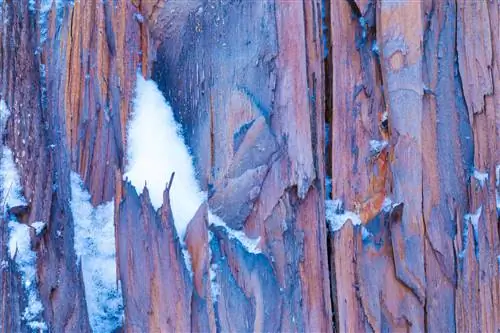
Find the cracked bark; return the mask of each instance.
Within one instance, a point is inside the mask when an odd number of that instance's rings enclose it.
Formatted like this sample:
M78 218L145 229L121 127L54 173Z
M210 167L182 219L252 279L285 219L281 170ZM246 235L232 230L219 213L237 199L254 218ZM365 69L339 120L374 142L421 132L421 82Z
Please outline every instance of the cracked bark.
M334 309L344 310L335 317L340 331L353 330L383 331L388 330L438 331L442 332L495 331L499 329L499 284L497 256L499 252L498 216L495 210L495 192L494 169L498 163L498 93L492 86L492 82L498 82L499 55L498 51L498 4L446 1L397 2L381 1L341 1L332 3L330 32L332 36L332 121L332 197L343 199L349 209L365 195L372 196L373 184L385 184L385 195L404 204L402 219L395 224L387 221L387 213L374 206L375 216L365 225L373 236L357 246L345 242L360 233L359 229L344 228L329 238L329 245L334 258L331 281L335 280ZM378 113L388 111L389 172L385 174L376 169L361 173L352 181L353 174L361 168L356 161L364 160L363 149L369 139L378 139L375 132L368 133L362 126L368 118L373 125L381 118L376 114L362 113L363 96L356 92L356 85L366 86L367 77L382 86L385 103L378 109ZM466 214L475 212L481 206L484 210L479 220L477 245L471 228L464 229ZM383 75L378 77L357 65L374 57ZM474 168L490 175L483 187L472 175ZM363 44L375 42L377 46L365 58ZM355 262L349 264L348 275L344 269L347 258L356 258ZM470 237L467 248L463 249L463 237ZM335 91L346 92L345 96L337 97ZM348 135L355 136L355 141L343 139ZM353 54L349 61L345 62L346 54ZM369 180L381 176L379 183ZM359 211L362 217L365 207L361 205ZM376 36L370 35L370 29L376 30ZM377 23L370 23L375 14ZM358 323L352 328L346 323ZM355 166L355 170L341 171Z
M117 269L125 301L124 331L322 331L422 331L497 332L500 328L499 228L495 192L500 190L498 181L500 113L500 56L499 3L494 1L435 0L409 1L370 0L306 1L116 1L112 4L96 0L54 5L49 13L47 40L41 45L40 14L28 11L28 0L0 2L0 92L13 114L1 139L15 154L29 208L22 222L48 221L47 232L33 242L38 257L37 276L46 322L54 332L90 332L82 280L73 247L73 223L68 204L70 170L80 173L95 205L114 199L117 249ZM154 212L146 192L140 196L122 177L126 163L126 128L132 105L137 70L155 81L172 106L194 160L201 187L208 193L207 203L201 206L187 229L186 245L192 259L193 276L189 275L173 225L167 189L162 210ZM29 331L21 317L26 302L19 272L7 253L8 229L2 220L0 232L0 282L0 332ZM327 232L324 199L331 196L359 215L370 236L363 237L362 228L349 223L334 233ZM223 228L208 225L208 208L225 218L229 226L251 237L260 237L260 254L251 254ZM476 234L466 216L482 208ZM370 149L370 140L386 141L389 145L375 154ZM474 170L489 174L484 183L472 176ZM324 190L325 177L332 178L331 194ZM219 285L219 295L211 293L213 280ZM389 197L396 205L384 210Z

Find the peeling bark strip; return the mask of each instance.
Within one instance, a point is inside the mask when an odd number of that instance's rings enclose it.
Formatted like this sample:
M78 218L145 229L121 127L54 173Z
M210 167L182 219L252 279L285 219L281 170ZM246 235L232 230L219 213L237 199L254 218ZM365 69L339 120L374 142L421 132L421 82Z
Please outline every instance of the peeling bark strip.
M476 1L457 0L457 46L460 74L462 78L464 93L467 104L470 111L469 118L472 121L474 114L483 112L485 107L484 97L493 94L492 69L492 58L493 54L492 49L492 35L490 29L490 21L488 13L488 2L484 1ZM491 24L499 26L496 21Z
M124 186L123 198L120 208L117 235L118 258L120 270L119 274L123 292L125 315L124 330L128 332L191 332L191 323L190 308L193 286L184 262L179 240L174 226L170 205L168 188L164 193L163 207L156 213L150 201L147 187L139 197L132 186L127 182Z
M12 208L2 204L0 223L0 332L31 332L24 311L31 301L25 292L23 272L9 253L9 220L29 226L31 250L37 255L35 286L43 305L42 317L50 332L91 332L82 269L76 258L70 184L70 172L77 172L89 190L92 206L80 214L92 220L94 208L114 198L115 245L117 252L116 270L124 301L124 319L119 332L297 332L383 332L500 332L500 153L500 1L441 0L225 1L101 0L0 0L0 145L11 150L26 203ZM122 180L127 166L127 127L131 118L138 70L147 79L153 79L172 108L179 130L192 156L199 187L208 194L189 224L182 240L177 235L170 196L182 172L165 184L161 209L153 209L147 185L143 192ZM325 221L325 198L334 219L342 220L329 233ZM0 178L0 194L5 195L11 188ZM331 193L325 193L325 178L331 179ZM34 229L45 222L42 233Z
M416 294L420 302L424 303L425 293L425 278L423 254L424 248L424 229L422 215L422 153L421 149L422 139L421 133L423 104L422 60L423 56L421 45L423 40L422 7L421 2L409 2L405 4L391 1L381 1L379 9L379 23L378 38L381 42L381 64L385 87L385 93L392 135L391 143L394 147L391 168L393 176L393 187L392 191L394 200L405 204L401 224L391 226L391 232L397 236L392 238L394 252L397 277Z

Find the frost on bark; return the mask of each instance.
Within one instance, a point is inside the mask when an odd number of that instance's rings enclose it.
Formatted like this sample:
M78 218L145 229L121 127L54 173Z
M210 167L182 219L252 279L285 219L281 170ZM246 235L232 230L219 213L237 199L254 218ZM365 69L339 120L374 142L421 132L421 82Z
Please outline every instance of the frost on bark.
M90 194L94 207L114 199L117 285L123 297L124 319L118 330L134 332L206 331L322 331L422 331L497 332L500 328L500 250L497 197L499 189L500 36L499 1L435 0L234 1L60 0L4 0L0 2L0 98L12 111L5 128L1 128L2 145L12 150L27 205L10 211L3 206L0 227L0 332L31 331L22 315L28 303L19 270L8 252L9 233L7 216L31 227L35 221L47 222L44 231L30 237L36 260L37 289L43 306L43 319L53 332L91 332L80 260L74 250L74 224L71 208L70 172L78 172ZM137 73L155 81L173 110L193 159L199 184L208 199L198 209L181 240L175 229L167 183L162 209L154 210L146 185L144 192L123 179L127 164L127 127L133 108ZM356 221L329 229L324 210L332 208L333 219L348 216ZM226 223L214 223L214 214Z

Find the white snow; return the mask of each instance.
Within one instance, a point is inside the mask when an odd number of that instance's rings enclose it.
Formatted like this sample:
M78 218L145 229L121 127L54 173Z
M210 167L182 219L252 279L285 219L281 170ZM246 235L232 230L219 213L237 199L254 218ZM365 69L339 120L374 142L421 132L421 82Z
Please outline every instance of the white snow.
M74 222L74 241L75 251L81 263L85 287L86 300L91 326L94 332L111 332L120 325L123 312L123 304L120 290L117 286L115 251L114 216L114 200L102 204L94 208L90 202L90 196L78 174L72 171L71 176L71 206Z
M24 320L28 321L28 326L32 329L42 331L47 330L47 324L42 320L36 320L41 317L43 310L43 304L39 301L37 293L35 289L30 289L28 296L28 305L25 309L22 316Z
M132 16L140 23L143 23L144 22L144 18L143 15L140 14L140 13L136 13Z
M330 226L331 231L334 232L340 230L345 223L350 220L353 225L359 225L362 223L360 217L356 213L349 211L344 210L342 201L338 199L333 200L325 200L326 214L326 218Z
M35 232L37 236L40 235L46 226L46 223L42 221L36 221L31 224L31 225L35 230Z
M380 54L380 50L376 41L375 39L372 44L372 49L371 47L372 52L378 55Z
M214 263L210 265L209 273L210 277L211 287L212 301L215 303L217 301L218 297L220 294L220 285L217 283L216 278L217 277L216 272L218 268L218 265Z
M480 206L475 212L464 215L464 219L463 242L462 240L463 247L461 251L458 256L461 259L463 259L468 246L469 241L468 234L469 226L469 222L473 227L473 235L476 243L480 242L478 238L479 236L479 219L482 213L482 206ZM477 254L477 248L476 251Z
M36 1L34 0L29 0L28 5L29 3L29 10L31 11L35 11L36 7Z
M209 211L208 214L209 225L222 226L226 231L230 239L235 239L239 241L243 245L247 252L255 254L261 253L261 250L259 248L260 237L256 238L249 238L244 232L239 230L235 230L229 227L221 218Z
M22 194L22 189L19 176L16 165L13 159L13 154L11 150L6 146L4 146L2 151L3 155L0 160L0 182L2 193L1 200L2 198L2 208L6 209L5 206L12 207L26 205L26 202Z
M183 257L186 267L191 278L191 279L193 278L192 261L191 255L187 249L183 247L182 249Z
M43 0L40 3L39 21L40 33L39 47L40 45L41 47L48 37L49 25L49 21L48 23L51 7L52 9L53 0Z
M37 329L41 331L47 330L47 326L44 322L36 319L42 319L43 306L39 300L36 285L36 253L31 250L31 243L29 227L14 220L8 222L9 230L9 237L8 248L10 257L15 261L17 268L21 275L24 289L27 295L28 304L24 310L22 317L32 329Z
M31 243L28 225L17 222L13 220L14 221L9 221L9 236L8 248L11 259L15 260L18 265L23 268L22 272L24 276L24 283L27 287L31 286L35 276L35 267L31 264L35 262L36 257L35 253L31 251Z
M388 142L384 140L385 141L374 140L370 140L369 143L370 148L370 152L372 155L376 155L380 153L384 149L388 146Z
M467 220L466 219L464 226L462 234L462 251L459 252L458 257L459 259L463 259L465 257L465 253L466 253L469 241L468 235L469 225Z
M216 263L212 263L212 251L210 246L213 236L214 238L213 234L209 229L208 234L208 240L209 244L208 251L209 261L210 265L209 270L209 274L211 290L212 301L213 303L217 302L218 297L220 294L220 286L217 282L217 276L216 271L218 270L218 266Z
M365 241L369 239L374 235L367 229L363 225L361 229L362 239Z
M36 54L41 50L39 50L47 39L48 35L50 22L49 21L51 13L52 8L55 8L58 21L61 19L61 10L63 7L65 0L41 0L38 8L36 8L35 0L30 0L30 10L38 13L38 23L40 31L40 36L38 48L35 54Z
M0 126L2 131L4 130L8 119L10 116L10 110L7 105L5 101L6 100L0 99Z
M385 197L382 206L382 211L386 212L390 212L392 208L394 205L393 201L388 197Z
M75 251L78 257L87 254L89 242L93 242L93 238L94 230L92 230L93 226L93 220L94 208L90 202L90 195L84 188L82 181L77 173L71 172L70 179L71 177L71 206L75 229L74 242Z
M127 141L127 156L128 162L124 179L128 178L139 193L142 193L143 187L147 184L153 206L157 209L161 207L163 200L163 193L172 173L176 172L170 192L171 207L177 232L182 242L188 224L204 200L204 196L199 187L196 177L190 153L184 142L179 125L175 121L171 107L166 101L155 82L151 80L146 80L138 73L134 106L134 110L128 126Z
M482 206L480 206L475 212L470 214L466 214L464 217L465 220L470 222L473 227L474 231L474 235L476 238L477 240L479 221L479 219L482 213Z
M381 121L383 122L388 120L388 113L389 112L385 111L382 116Z
M32 329L47 330L47 324L37 319L42 319L43 306L39 300L36 285L36 253L31 249L30 226L18 222L12 218L8 223L9 232L8 249L10 257L15 263L18 270L21 275L23 286L27 296L28 303L23 313L22 317ZM13 160L12 152L7 146L3 146L2 151L3 155L0 161L0 182L2 189L2 204L5 210L5 206L12 207L26 204L26 200L22 194L22 189L19 176L16 165ZM0 118L5 119L6 105L0 105Z
M488 173L484 172L482 172L474 168L472 175L479 183L481 187L484 187L485 182L489 179L489 177Z

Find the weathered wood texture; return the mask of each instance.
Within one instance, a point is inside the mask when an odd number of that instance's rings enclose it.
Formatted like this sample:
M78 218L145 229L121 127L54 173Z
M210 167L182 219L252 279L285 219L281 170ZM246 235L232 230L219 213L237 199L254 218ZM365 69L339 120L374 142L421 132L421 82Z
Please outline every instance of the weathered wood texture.
M124 290L125 320L124 331L129 332L191 332L191 301L193 286L183 260L183 256L179 241L174 225L169 200L169 192L165 189L163 207L157 213L152 206L147 189L138 197L134 188L130 184L126 184L123 195L123 200L120 206L120 218L117 222L117 235L119 252L117 256L120 263L120 279Z
M30 121L32 128L24 134L36 134L26 159L18 162L27 198L39 196L40 214L49 222L49 232L43 236L47 248L56 247L44 257L45 246L36 247L39 259L38 276L42 299L47 310L59 307L53 295L65 295L50 283L52 274L70 274L63 280L81 298L83 290L73 248L71 215L68 208L70 170L78 171L89 189L94 205L115 199L118 270L125 302L125 331L185 331L191 329L201 331L276 331L331 330L331 306L324 215L323 63L320 2L177 2L119 1L113 4L94 0L71 3L55 2L46 13L28 11L29 2L2 2L2 74L2 96L14 112L6 140L17 156L23 150L15 143L24 142L17 134L17 120ZM144 193L139 198L132 187L121 181L125 163L126 125L131 110L136 70L156 80L175 110L194 158L202 187L211 192L207 205L203 205L188 229L186 241L193 265L193 278L188 275L168 213L156 215ZM67 306L57 311L45 311L44 316L53 331L88 331L88 321L77 317L86 315L85 306L69 297ZM243 231L250 237L261 237L260 254L251 254L223 228L207 225L207 207L225 219L232 228ZM22 322L15 310L15 284L3 294L3 313L15 326ZM220 291L215 300L211 290L212 280L217 282ZM8 62L18 62L26 70L23 74ZM67 261L63 269L54 267L59 259ZM209 266L216 267L213 279L209 278ZM10 270L4 273L5 281L12 281ZM148 273L152 284L142 283ZM63 237L55 237L60 229L65 232ZM172 302L172 295L178 295L177 302ZM68 326L78 322L83 327ZM57 181L57 192L51 185ZM32 177L41 177L37 184Z
M37 255L37 272L38 288L44 308L45 321L54 332L80 331L85 332L90 331L85 303L81 274L73 246L73 223L69 203L70 195L68 157L68 149L64 142L65 135L62 103L64 96L58 88L62 80L60 68L65 59L59 52L65 45L64 32L68 25L59 25L58 18L62 19L67 18L67 11L52 15L51 23L57 27L48 32L47 40L42 46L38 37L42 33L36 23L38 17L29 12L27 0L26 1L2 2L1 49L1 84L0 91L11 111L3 143L11 148L20 174L25 197L28 203L27 213L20 222L30 224L36 221L48 221L47 231L37 239L32 239ZM6 283L2 288L2 298L13 297L8 301L3 303L2 313L15 309L17 301L22 303L21 313L28 301L25 296L19 289L9 290ZM21 324L20 331L27 330L17 311L10 312L18 317L10 318L15 325ZM14 273L12 267L9 272Z
M323 116L322 111L323 67L321 31L321 2L250 2L240 2L200 4L190 2L190 8L178 8L177 2L167 3L158 21L173 22L179 17L188 17L183 26L179 23L172 28L153 30L151 35L159 41L157 60L153 63L152 75L171 103L178 119L183 126L187 142L192 150L203 187L209 190L209 207L225 219L230 227L243 230L251 237L261 236L262 255L248 254L219 228L210 227L214 236L210 244L213 253L212 264L217 264L216 280L220 281L221 295L216 304L216 326L224 331L256 330L261 331L301 331L307 328L318 331L331 331L331 316L326 247L326 231L323 212Z
M330 2L331 74L332 109L326 118L331 120L332 142L331 172L332 180L332 197L342 199L347 209L357 210L371 235L363 238L359 227L346 226L330 237L332 287L334 296L334 309L338 331L362 331L497 332L500 328L500 252L498 214L495 199L498 190L499 136L499 6L499 1L334 1ZM369 152L369 140L388 140L388 147L374 159ZM402 205L402 215L382 205L385 196ZM386 111L389 128L380 123ZM477 225L472 215L479 212Z
M72 215L70 209L70 170L80 173L95 205L114 199L118 274L125 305L124 332L319 331L496 332L500 330L500 246L496 193L499 189L500 71L500 1L435 0L185 1L117 0L53 1L47 11L35 10L43 1L0 1L0 96L13 112L5 130L1 129L2 144L12 148L29 208L19 222L47 221L47 230L31 240L37 255L37 280L45 320L52 332L90 332L80 268L74 250ZM190 275L173 223L167 191L160 211L153 210L147 190L141 195L122 178L126 163L126 128L132 105L137 71L156 81L174 111L192 154L200 185L209 195L189 225L184 243L191 258ZM0 332L29 332L21 315L27 303L19 273L7 250L8 231L4 218L0 225ZM369 234L350 223L332 234L325 223L325 197L342 200L345 209L357 213ZM231 228L259 240L260 253L251 253L223 227L209 224L208 209L223 218ZM331 194L324 191L326 176L332 177Z

